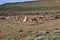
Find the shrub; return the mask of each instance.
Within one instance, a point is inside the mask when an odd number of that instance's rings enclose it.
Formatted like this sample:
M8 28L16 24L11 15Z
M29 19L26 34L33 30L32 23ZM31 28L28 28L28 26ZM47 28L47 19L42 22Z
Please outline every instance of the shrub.
M54 18L58 19L59 17L57 14Z
M15 40L15 38L11 36L8 36L8 38L7 36L5 40Z
M0 37L0 40L4 38L2 37Z
M40 36L34 39L37 40L60 40L60 36L59 35L55 35L49 36L50 35L46 36Z
M28 40L34 40L34 37L31 37L29 36L25 39Z
M40 36L36 38L34 39L36 40L44 40L45 38L45 36Z
M52 36L52 40L60 40L60 36Z
M26 36L22 33L21 32L20 37L23 37Z
M22 32L24 31L21 29L17 31Z
M28 29L28 33L31 33L33 30L32 29Z
M52 36L47 36L43 39L48 40L52 40Z
M55 30L54 32L56 33L60 33L60 30Z
M58 27L54 30L60 30L60 27Z
M39 32L38 30L34 36L35 37L44 36L48 34L49 32L45 30L39 30Z
M49 32L45 30L40 30L38 33L38 34L43 35L47 34Z

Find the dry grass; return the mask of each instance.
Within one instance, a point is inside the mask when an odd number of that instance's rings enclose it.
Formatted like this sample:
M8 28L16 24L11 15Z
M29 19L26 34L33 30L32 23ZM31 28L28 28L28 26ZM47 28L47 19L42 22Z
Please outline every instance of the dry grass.
M0 36L4 38L8 36L13 36L18 38L15 39L19 38L16 36L19 35L21 33L22 33L28 36L28 30L31 29L34 33L34 31L43 30L53 30L57 27L60 26L60 19L54 20L43 21L45 22L42 24L29 25L23 25L22 22L22 18L20 18L20 19L16 21L17 20L10 20L12 19L8 20L0 20ZM24 31L20 32L19 31L20 29ZM30 33L29 35L31 35ZM22 16L23 18L23 15Z

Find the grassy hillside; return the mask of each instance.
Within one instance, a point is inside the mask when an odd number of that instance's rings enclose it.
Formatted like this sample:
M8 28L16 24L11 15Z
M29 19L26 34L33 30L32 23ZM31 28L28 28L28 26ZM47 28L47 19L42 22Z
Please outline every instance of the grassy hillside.
M18 15L23 13L24 14L29 14L27 13L31 14L29 13L34 13L34 14L38 12L39 12L39 14L47 12L51 13L54 12L55 13L56 12L60 12L60 2L56 2L55 0L41 0L39 1L33 1L23 2L11 3L6 3L2 5L0 5L0 15ZM4 13L1 13L2 12Z
M7 3L0 6L0 11L40 11L45 10L43 11L48 10L46 11L51 10L60 10L60 6L59 3L60 5L59 1L57 4L57 2L49 1L32 1L34 2L30 1L32 2L24 2L18 3L20 2L16 3Z

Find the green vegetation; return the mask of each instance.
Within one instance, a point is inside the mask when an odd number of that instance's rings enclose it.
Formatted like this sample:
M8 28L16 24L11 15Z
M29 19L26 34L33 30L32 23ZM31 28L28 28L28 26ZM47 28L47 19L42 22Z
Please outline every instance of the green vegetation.
M21 32L20 37L23 37L26 36L22 33Z
M57 14L54 18L58 19L59 18L60 18Z
M4 39L6 40L15 40L15 38L11 36L9 36Z
M28 40L34 40L34 37L31 37L29 36L25 39Z
M0 37L0 40L4 39L2 38L4 37Z
M42 35L46 34L48 31L44 30L40 30L38 33Z
M29 32L27 33L30 33L34 31L31 29L27 31Z
M20 38L20 40L60 40L60 36L56 35L51 35L53 36L40 36L36 37L32 36L28 36L23 38ZM0 39L3 40L16 40L14 37L10 36L9 36L4 39Z
M17 31L22 32L24 31L21 29Z
M60 40L60 35L58 34L50 35L46 35L47 30L46 32L46 30L41 30L37 32L37 34L38 32L40 36L36 36L36 37L32 35L32 36L27 34L27 36L26 36L22 33L20 33L18 37L19 37L20 40ZM15 40L17 39L12 36L8 36L3 40ZM34 35L36 35L35 33ZM45 34L45 35L44 36L44 34ZM2 38L1 37L1 39L2 39Z

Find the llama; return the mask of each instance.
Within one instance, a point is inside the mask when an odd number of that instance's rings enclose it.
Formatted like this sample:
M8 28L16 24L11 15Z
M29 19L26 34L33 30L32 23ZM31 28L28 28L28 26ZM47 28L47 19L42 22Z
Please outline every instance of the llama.
M35 18L29 18L33 21L31 22L35 22L39 23L37 19L34 17Z
M19 16L16 16L16 19L19 19Z
M8 16L7 15L6 20L9 20L10 17Z
M1 21L2 20L5 20L6 19L5 16L0 16Z
M26 23L28 21L28 17L26 15L23 20L23 23Z

